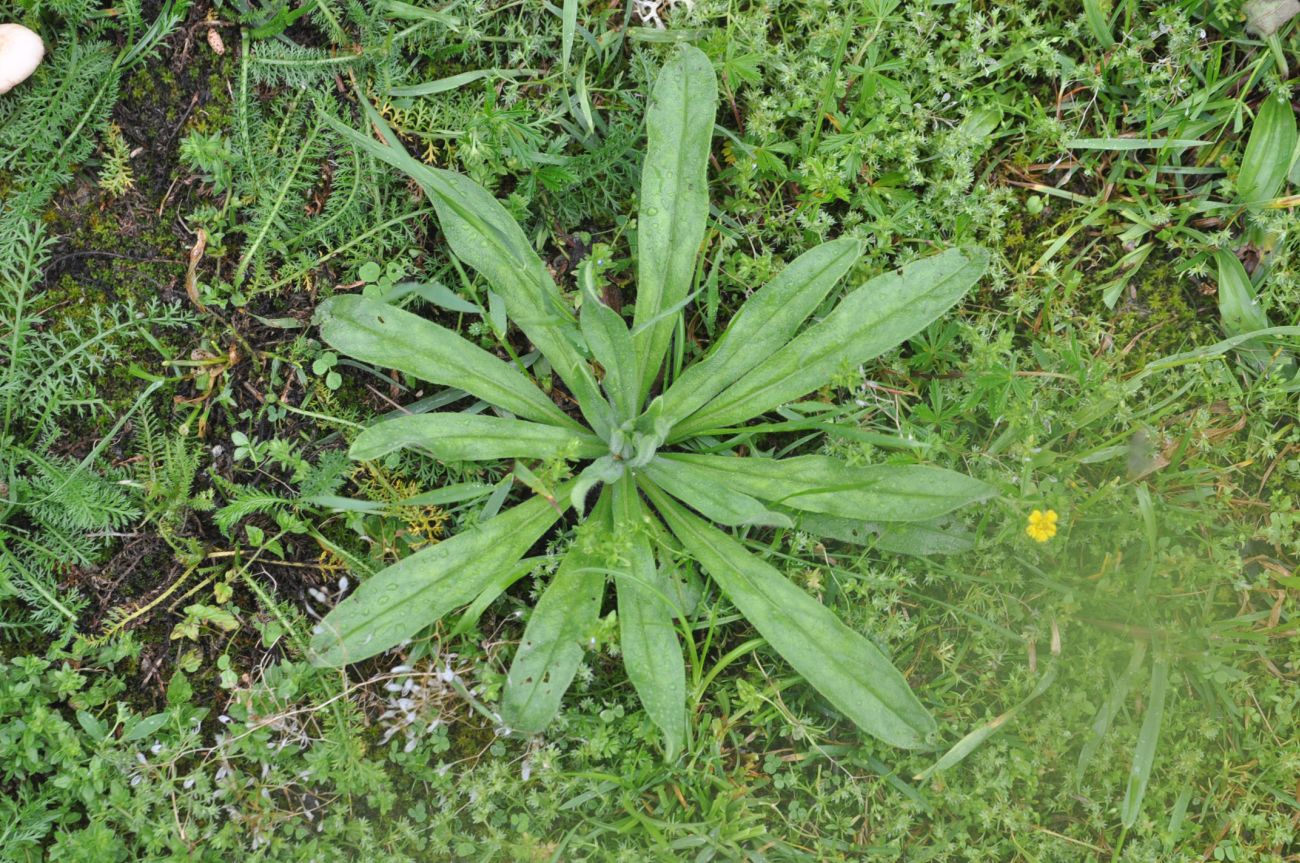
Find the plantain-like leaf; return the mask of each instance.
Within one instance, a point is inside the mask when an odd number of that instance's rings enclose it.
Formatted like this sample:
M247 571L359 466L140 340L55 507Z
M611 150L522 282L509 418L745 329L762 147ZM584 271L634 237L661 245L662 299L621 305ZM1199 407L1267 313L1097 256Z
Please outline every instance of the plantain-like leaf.
M348 455L355 460L373 460L399 449L417 447L443 461L480 461L510 458L549 459L558 458L595 458L606 452L609 447L593 435L568 428L484 415L453 413L432 413L402 416L382 421L364 430L352 444Z
M699 561L740 612L790 665L859 728L891 745L907 748L923 747L936 730L935 722L907 685L906 680L875 645L846 626L824 606L789 581L777 569L749 553L741 543L693 515L648 482L643 488L687 551Z
M557 713L564 695L570 685L597 624L606 576L603 557L589 532L580 530L577 538L567 551L552 581L546 588L531 615L507 677L502 698L501 717L507 727L527 733L541 733ZM590 525L598 530L609 517L609 494L604 493L593 512Z
M625 669L647 713L663 734L666 758L672 759L680 750L686 735L685 701L686 697L685 666L674 623L674 611L669 599L674 590L667 577L656 566L651 544L645 529L649 516L642 506L636 486L631 477L626 475L612 486L613 532L627 543L623 558L614 566L621 650Z
M482 274L504 301L508 315L547 358L568 387L595 431L605 433L611 420L588 363L579 352L580 334L572 311L566 306L550 275L517 223L490 193L464 175L424 165L405 151L396 135L364 97L358 97L368 120L383 140L377 141L355 130L326 113L320 115L325 122L359 148L403 171L420 185L433 204L448 244L457 257Z
M848 271L861 254L861 244L855 239L842 238L819 246L801 255L743 304L707 355L687 368L663 395L663 415L671 423L676 423L698 410L711 399L793 338L798 329L824 300L828 293Z
M1218 304L1223 329L1228 336L1233 337L1269 328L1268 316L1259 303L1249 277L1239 259L1230 250L1222 249L1216 253L1218 272ZM1245 342L1235 350L1238 356L1255 368L1262 370L1276 365L1287 376L1292 375L1295 363L1289 352L1283 351L1276 354L1261 340L1252 339Z
M917 465L877 465L854 467L828 456L810 455L779 459L683 453L670 453L659 456L660 473L651 478L671 474L678 483L689 482L693 488L716 488L726 495L741 494L796 509L859 520L897 522L926 521L995 495L995 488L963 474L936 467Z
M1253 123L1236 184L1242 202L1252 208L1257 208L1277 197L1287 176L1297 141L1297 122L1290 100L1269 96L1262 103Z
M1268 328L1269 319L1255 296L1254 289L1242 263L1232 252L1225 249L1217 252L1215 257L1218 268L1218 304L1224 331L1230 337Z
M638 391L639 381L637 361L632 338L625 322L619 313L605 305L595 289L593 268L590 262L584 262L579 278L584 293L580 316L581 330L594 357L604 370L603 386L615 411L616 418L619 423L634 419L638 412Z
M709 205L706 173L717 106L717 84L710 60L702 51L684 44L662 69L655 83L646 112L647 145L642 173L637 231L638 278L634 322L635 342L641 366L640 400L646 396L660 370L677 317L672 311L686 301L692 282L697 254L704 235Z
M342 353L387 368L394 368L430 382L459 388L496 406L526 418L550 424L582 428L552 402L526 377L514 368L451 331L410 312L361 296L347 295L329 298L317 309L316 318L323 339Z
M902 270L875 277L848 295L829 315L770 356L673 430L670 442L739 423L806 394L828 383L838 372L859 365L910 338L958 302L985 272L989 254L979 248L955 248L905 266Z
M674 460L656 457L643 468L644 475L662 489L715 522L730 526L757 526L790 527L794 524L789 516L770 508L757 499L735 488L729 488Z
M473 600L505 568L519 560L564 511L552 501L537 496L477 526L413 554L362 582L355 592L327 614L316 629L310 645L310 658L314 665L336 667L364 659L398 645L450 611ZM556 500L565 501L570 489L563 487L556 492Z
M870 522L810 512L796 513L796 525L798 529L826 538L857 545L871 545L883 551L914 556L964 553L975 546L971 533L949 517L920 522Z

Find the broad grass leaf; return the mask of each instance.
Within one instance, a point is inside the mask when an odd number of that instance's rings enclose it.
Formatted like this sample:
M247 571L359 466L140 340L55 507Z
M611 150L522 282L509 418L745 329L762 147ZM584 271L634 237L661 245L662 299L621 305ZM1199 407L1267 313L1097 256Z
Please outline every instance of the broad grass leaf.
M853 291L826 317L767 358L675 429L674 440L739 423L800 397L828 383L837 373L857 366L911 338L957 303L985 272L989 254L979 248L955 248L875 278Z
M910 749L924 746L936 731L935 722L907 685L907 681L875 645L840 621L831 611L796 586L771 565L751 554L741 543L693 515L648 482L644 490L687 551L695 557L741 613L785 660L833 705L862 730L891 745Z
M663 734L666 758L671 759L680 751L686 736L686 698L685 665L674 622L674 609L669 599L676 590L657 566L644 522L649 517L642 506L636 486L630 476L624 476L612 489L613 532L628 544L613 573L617 594L620 643L624 666L645 710Z
M1265 99L1256 115L1242 160L1236 186L1242 203L1252 207L1259 207L1277 197L1287 176L1297 141L1297 126L1294 112L1289 102L1270 95Z
M689 292L709 210L707 168L717 107L717 85L711 62L705 54L695 47L683 44L660 71L649 101L646 114L647 145L642 171L637 232L638 279L633 331L641 369L640 398L645 397L658 374L677 316L662 314L684 302Z
M994 495L995 488L958 472L924 465L877 465L854 467L828 456L810 455L782 459L679 453L661 455L662 471L671 473L677 481L750 496L782 506L856 520L888 522L925 522Z
M506 727L526 733L541 733L554 718L571 683L598 622L605 582L604 555L580 532L578 539L570 546L555 574L529 617L522 639L507 676L502 698L501 715ZM604 494L593 512L592 524L609 518L608 494Z
M385 368L394 368L430 382L459 388L498 407L531 420L574 428L580 427L553 403L521 372L450 330L407 311L357 295L342 295L326 300L317 310L316 317L322 339L342 353Z
M352 444L348 456L358 460L372 460L402 448L420 448L441 461L480 461L511 458L547 459L562 458L597 458L609 448L592 435L567 428L493 416L458 413L432 413L396 417L381 421L363 431Z
M663 394L663 416L674 424L701 408L711 399L793 338L798 329L825 299L830 291L860 257L861 245L856 239L844 238L820 245L801 255L772 280L746 300L707 355L690 366Z
M397 645L457 607L468 604L504 570L514 564L563 513L560 505L541 497L535 497L485 522L422 550L368 578L321 621L311 641L310 658L314 665L337 667L373 656ZM565 501L569 491L566 486L557 491L556 500Z

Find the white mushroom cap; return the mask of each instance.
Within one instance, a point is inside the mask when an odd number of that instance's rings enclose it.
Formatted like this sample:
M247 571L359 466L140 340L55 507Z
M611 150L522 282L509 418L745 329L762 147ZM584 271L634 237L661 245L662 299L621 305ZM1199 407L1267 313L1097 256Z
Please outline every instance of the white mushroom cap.
M4 94L29 77L39 65L44 55L44 46L40 37L33 31L21 25L13 23L0 24L0 94Z

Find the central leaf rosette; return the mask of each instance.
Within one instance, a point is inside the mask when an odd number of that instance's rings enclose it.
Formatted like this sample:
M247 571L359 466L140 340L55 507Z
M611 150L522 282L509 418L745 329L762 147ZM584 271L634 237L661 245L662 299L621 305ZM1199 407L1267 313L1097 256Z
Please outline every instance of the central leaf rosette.
M458 388L492 406L497 414L427 413L382 420L359 434L351 457L368 460L410 446L447 461L566 460L585 464L572 479L432 547L417 552L367 580L320 623L312 642L313 660L339 666L396 647L451 610L500 591L501 579L571 507L582 516L572 543L530 617L502 694L502 721L529 734L542 731L558 710L597 622L608 581L615 586L622 657L630 679L672 756L687 737L685 666L680 638L692 632L677 589L679 560L693 558L773 649L858 727L895 746L922 747L935 730L935 722L884 653L723 528L792 527L851 542L870 536L885 550L956 548L963 543L940 530L937 519L994 493L992 488L960 473L916 463L854 467L821 454L779 459L735 456L717 442L749 420L806 395L913 336L956 304L984 273L988 257L979 249L953 248L865 282L817 315L861 255L858 240L844 237L810 249L747 300L705 356L674 377L664 363L690 294L708 213L707 170L717 99L713 69L704 53L685 46L663 67L647 107L647 141L637 224L637 294L632 322L602 302L592 265L580 267L574 298L563 296L521 229L489 193L463 176L426 165L409 156L377 112L361 101L379 141L325 118L360 148L408 173L428 193L453 254L487 279L516 325L546 359L578 407L574 416L557 407L520 366L493 355L453 331L388 303L361 296L337 296L320 305L317 318L323 339L344 354L433 383Z

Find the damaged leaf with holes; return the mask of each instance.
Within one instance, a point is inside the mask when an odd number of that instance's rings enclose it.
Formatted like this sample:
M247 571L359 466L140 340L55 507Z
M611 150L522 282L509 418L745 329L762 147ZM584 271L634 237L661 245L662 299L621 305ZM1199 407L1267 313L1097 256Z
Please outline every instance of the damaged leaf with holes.
M852 467L824 455L780 459L741 455L726 445L728 430L825 387L841 374L901 344L953 307L986 271L987 255L978 248L952 248L850 288L825 314L817 315L860 256L859 241L843 237L806 251L746 301L704 357L673 378L670 359L689 304L709 209L708 166L717 99L716 79L707 56L684 46L663 67L649 101L638 219L637 297L631 321L605 303L590 261L579 269L577 297L564 297L522 230L488 192L465 177L411 158L380 115L361 99L374 139L324 115L323 120L358 147L411 176L427 193L452 252L489 281L511 320L540 352L577 407L572 413L560 409L520 365L500 359L443 326L373 297L337 296L322 304L316 316L323 339L343 355L463 391L495 408L495 415L426 414L377 422L353 441L353 457L367 458L412 445L451 459L568 460L585 463L572 479L549 488L532 481L534 497L369 578L321 622L312 641L314 662L331 667L356 662L398 646L442 616L484 594L572 509L580 526L530 618L504 688L500 716L507 727L532 734L544 730L560 708L613 582L623 659L629 678L663 736L665 756L678 753L688 735L686 679L682 640L693 631L676 589L685 560L694 561L775 651L849 720L886 743L910 749L928 744L937 724L885 653L745 545L749 532L772 527L885 536L900 531L892 547L906 549L909 533L994 494L990 486L949 470L915 463Z

